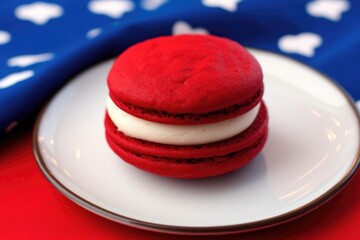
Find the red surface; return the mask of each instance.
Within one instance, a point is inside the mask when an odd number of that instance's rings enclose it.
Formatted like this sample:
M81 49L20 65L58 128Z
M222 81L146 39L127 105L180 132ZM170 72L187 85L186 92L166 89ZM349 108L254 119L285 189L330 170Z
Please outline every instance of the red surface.
M118 57L109 73L108 80L110 95L116 105L131 114L151 121L175 124L191 124L220 121L240 115L255 106L261 99L263 90L262 73L259 64L249 52L237 43L228 39L207 35L181 35L175 36L159 37L136 44L125 51ZM178 114L183 114L180 118Z
M259 231L248 233L224 236L204 237L187 237L149 232L122 225L105 219L85 210L69 200L56 190L43 176L36 164L32 152L32 146L31 125L20 127L0 140L0 239L139 239L175 240L184 239L248 239L252 240L259 239L297 239L301 240L308 239L360 239L360 173L356 174L354 178L342 192L330 201L316 210L296 220L282 225Z
M125 136L125 135L118 131L108 115L106 113L105 122L106 134L107 142L116 154L129 163L141 169L163 176L182 178L201 178L219 175L236 170L244 166L252 160L261 150L265 143L267 134L268 117L265 105L262 103L258 116L250 127L245 131L229 139L213 143L193 146L183 146L169 145L154 143ZM185 159L193 159L189 164Z

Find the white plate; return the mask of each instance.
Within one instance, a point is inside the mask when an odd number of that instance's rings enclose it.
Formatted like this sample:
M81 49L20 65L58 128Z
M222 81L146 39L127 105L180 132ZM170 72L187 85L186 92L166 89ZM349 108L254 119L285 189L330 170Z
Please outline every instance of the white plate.
M76 77L56 95L39 117L34 134L34 150L39 165L46 177L65 195L78 204L97 214L115 221L140 228L163 232L186 234L215 234L253 230L281 223L299 216L315 208L338 192L348 181L356 170L359 162L359 117L352 101L347 94L325 76L302 64L274 53L252 50L264 70L265 98L270 117L268 140L261 154L243 169L222 176L199 180L183 180L160 177L143 171L125 163L111 151L106 142L104 132L105 101L107 96L106 77L113 60L105 62L95 66Z

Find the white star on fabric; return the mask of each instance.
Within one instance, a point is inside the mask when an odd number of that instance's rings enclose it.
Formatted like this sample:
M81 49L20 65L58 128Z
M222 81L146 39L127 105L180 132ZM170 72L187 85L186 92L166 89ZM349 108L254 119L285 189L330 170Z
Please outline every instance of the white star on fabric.
M307 57L311 57L314 56L315 52L315 48L319 47L322 43L322 37L317 34L308 32L304 32L297 35L286 35L280 38L278 42L278 45L280 49L284 52L291 53L296 53Z
M34 64L51 60L54 56L54 54L50 53L42 53L44 54L28 55L23 55L10 58L7 62L8 66L11 67L26 67Z
M0 80L0 89L8 88L9 87L15 84L28 79L34 75L34 71L30 70L26 70L28 71L16 72L18 73L13 73L1 79Z
M309 2L306 6L306 10L309 15L316 17L321 17L326 18L333 21L339 21L341 18L343 13L349 10L350 9L350 5L348 1L346 0L314 0L316 1Z
M167 0L142 0L140 3L141 7L146 10L149 11L153 11L157 9L167 2L169 1Z
M237 9L237 4L243 0L202 0L202 4L208 7L218 7L231 12L235 12Z
M177 21L173 26L172 30L172 34L174 35L187 34L207 34L209 33L206 29L202 28L192 28L191 25L184 21Z
M100 28L95 28L90 30L89 30L86 35L87 38L91 39L97 37L102 31L102 29Z
M11 40L11 36L8 32L4 31L0 31L0 45L6 44L7 43Z
M47 23L51 19L60 17L63 13L63 10L61 6L57 4L52 3L40 2L33 2L35 3L21 5L16 8L15 11L15 15L18 19L31 21L35 24L39 25L43 25Z
M112 18L120 18L127 12L128 12L132 11L135 7L134 3L132 1L124 0L94 0L89 3L88 7L89 9L92 13L105 15Z

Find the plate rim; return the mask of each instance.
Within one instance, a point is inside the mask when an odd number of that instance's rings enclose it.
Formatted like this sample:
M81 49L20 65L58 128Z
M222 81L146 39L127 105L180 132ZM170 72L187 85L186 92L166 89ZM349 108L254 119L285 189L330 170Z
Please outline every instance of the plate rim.
M228 234L252 231L270 227L294 220L316 209L331 199L345 187L354 176L360 165L360 142L359 144L356 155L352 162L350 169L346 173L343 178L338 181L334 186L315 199L305 204L280 215L252 222L231 225L204 227L177 226L153 223L132 218L112 212L97 205L83 198L63 185L51 172L46 165L40 150L38 140L38 135L40 127L44 114L53 100L68 84L65 84L52 96L39 112L34 125L32 136L33 145L32 148L37 165L47 180L66 197L80 206L90 211L107 219L129 226L146 230L164 233L187 235L215 235ZM252 48L247 49L265 53L279 57L294 62L312 70L321 75L344 96L356 116L358 125L360 126L360 114L356 107L355 101L343 87L332 78L320 71L302 62L291 57L267 50ZM109 60L107 59L91 66L78 73L80 74L90 68ZM69 79L71 80L75 78L78 74ZM360 127L358 134L360 137Z

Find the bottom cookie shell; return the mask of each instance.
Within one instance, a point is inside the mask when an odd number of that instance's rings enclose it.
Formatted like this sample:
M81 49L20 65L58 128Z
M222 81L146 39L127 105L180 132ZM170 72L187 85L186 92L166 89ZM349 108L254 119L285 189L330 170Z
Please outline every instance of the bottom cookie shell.
M252 160L261 150L266 142L267 134L267 129L256 142L245 148L235 152L222 156L217 156L205 158L189 158L185 159L160 157L148 155L144 155L129 151L119 146L106 134L106 137L109 145L116 154L120 156L123 160L140 169L159 175L169 177L189 179L210 177L219 175L234 171L244 166Z

